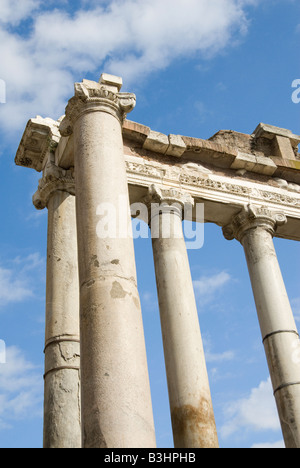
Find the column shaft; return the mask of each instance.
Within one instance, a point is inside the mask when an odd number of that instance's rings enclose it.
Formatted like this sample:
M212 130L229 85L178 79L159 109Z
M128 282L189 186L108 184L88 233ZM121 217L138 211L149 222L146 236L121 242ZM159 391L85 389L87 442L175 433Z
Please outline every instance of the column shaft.
M299 338L295 322L275 251L271 233L261 227L246 232L242 240L246 257L254 295L262 334L267 359L286 446L290 448L300 448L300 364L297 358L297 349L299 349Z
M117 94L110 94L109 89L94 83L99 98L80 102L82 111L74 118L75 164L80 290L82 389L83 442L85 448L129 448L156 447L149 380L140 303L137 287L135 259L132 235L130 235L131 225L127 179L123 149L121 123L118 117ZM106 237L99 229L99 223L103 217L105 211L113 225L116 220L117 228L116 233L108 232ZM118 220L125 217L128 229L120 238L118 232ZM87 94L90 88L84 88ZM105 99L108 95L113 99Z
M79 296L75 202L75 197L66 192L57 190L51 196L48 203L48 231L47 264L46 311L45 380L44 419L44 448L81 448L80 383L79 306Z
M245 252L265 350L277 406L285 443L287 448L300 448L300 386L299 337L275 250L273 240L277 227L286 223L287 219L284 214L271 212L268 208L250 204L242 209L240 213L233 218L232 223L224 228L223 232L226 239L231 240L235 238L242 243Z
M152 240L158 293L165 359L174 441L175 448L218 448L218 441L207 372L194 292L186 247L183 235L181 214L167 207L162 210L162 214L154 216L151 221L151 231L160 234ZM170 236L164 237L162 226L170 228Z

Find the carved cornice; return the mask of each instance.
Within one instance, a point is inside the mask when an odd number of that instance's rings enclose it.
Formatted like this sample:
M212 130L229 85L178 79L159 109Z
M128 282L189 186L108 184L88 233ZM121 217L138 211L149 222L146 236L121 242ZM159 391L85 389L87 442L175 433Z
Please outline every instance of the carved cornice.
M300 208L300 199L297 192L295 196L287 189L268 188L268 185L248 184L241 184L239 180L230 179L225 177L214 177L212 174L208 175L201 168L197 171L181 167L173 167L169 168L166 164L159 164L146 160L141 163L126 160L126 165L127 173L131 183L136 176L141 184L140 178L145 180L144 185L155 182L154 183L167 185L169 182L179 184L187 192L194 192L203 189L207 193L209 192L222 195L223 194L229 197L239 197L246 205L246 200L253 199L255 203L264 204L272 203L274 205L278 205L283 207Z
M42 180L40 179L38 188L37 192L33 196L33 203L35 207L39 210L43 209L47 206L50 199L54 192L59 191L64 191L70 193L71 195L75 195L75 189L74 170L65 170L55 165L55 164L51 162L47 164L47 165L44 171Z
M269 232L274 237L277 227L286 224L287 220L286 215L279 213L275 213L263 206L257 206L250 204L245 206L239 214L235 216L230 224L223 228L224 237L228 240L236 239L241 242L246 232L254 229L261 228Z
M75 83L75 95L70 100L66 108L66 115L61 124L59 129L62 136L68 136L72 134L75 121L82 115L85 113L99 111L110 113L120 121L121 125L125 119L127 114L133 110L136 104L136 96L131 93L125 93L115 92L110 89L112 87L91 81L83 80L83 83Z

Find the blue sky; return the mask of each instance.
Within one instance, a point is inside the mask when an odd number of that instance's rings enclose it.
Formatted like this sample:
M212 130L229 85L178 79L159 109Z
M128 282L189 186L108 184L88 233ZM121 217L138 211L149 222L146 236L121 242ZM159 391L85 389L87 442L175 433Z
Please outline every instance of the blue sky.
M130 0L85 1L0 0L0 79L6 83L6 104L0 104L1 229L0 234L0 339L6 344L6 364L0 364L0 447L40 447L42 443L43 355L47 212L36 212L31 202L40 174L14 166L14 157L27 120L38 115L60 118L67 101L73 94L73 83L86 78L98 81L102 71L123 76L124 89L137 94L137 106L129 118L166 134L174 133L207 139L222 128L251 134L260 121L289 129L300 135L299 105L292 102L292 82L300 77L299 54L300 28L299 2L290 0ZM205 244L201 250L189 252L220 443L221 447L282 447L282 438L277 417L244 255L241 246L235 241L229 242L224 239L220 228L214 225L205 225ZM172 447L172 438L151 244L150 240L141 239L135 242L139 287L142 303L158 447ZM287 288L298 325L300 320L299 267L300 246L293 241L274 240Z

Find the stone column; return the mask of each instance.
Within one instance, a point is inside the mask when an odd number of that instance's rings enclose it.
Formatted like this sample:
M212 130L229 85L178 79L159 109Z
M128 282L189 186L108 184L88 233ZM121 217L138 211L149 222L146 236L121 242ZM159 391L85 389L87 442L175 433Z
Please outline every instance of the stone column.
M218 448L218 441L202 341L194 292L185 242L182 227L182 215L184 204L193 202L191 197L175 190L165 190L152 186L149 191L147 202L148 206L152 204L150 220L159 304L170 405L174 442L175 448Z
M46 291L46 325L45 348L45 373L44 418L44 448L81 448L80 385L79 303L79 286L77 256L77 246L74 179L71 171L65 171L49 162L44 171L44 175L39 184L39 189L32 199L37 209L48 208L47 280Z
M300 448L300 382L299 337L292 311L278 262L272 238L276 231L276 227L287 222L285 215L273 213L266 208L250 205L233 219L232 224L223 229L225 237L230 240L235 238L241 242L244 248L257 309L267 359L285 442L288 448Z
M132 110L135 104L135 95L126 93L119 93L122 83L121 78L103 74L99 83L87 81L75 85L75 96L69 102L60 130L64 136L74 131L76 194L80 287L82 406L83 444L85 448L155 448L155 435L141 309L137 285L136 270L129 204L129 198L122 137L122 123L126 113Z

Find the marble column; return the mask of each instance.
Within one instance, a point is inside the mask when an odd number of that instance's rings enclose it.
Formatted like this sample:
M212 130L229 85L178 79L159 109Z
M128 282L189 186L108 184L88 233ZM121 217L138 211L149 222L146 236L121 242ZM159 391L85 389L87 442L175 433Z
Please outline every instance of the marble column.
M48 208L47 282L46 287L46 325L45 348L45 373L44 418L44 448L81 448L80 383L80 355L79 332L79 287L77 253L76 217L75 208L75 186L72 171L65 171L49 162L39 183L39 189L32 199L37 209Z
M218 441L210 391L196 304L192 280L182 226L183 205L193 203L193 199L189 196L175 190L165 190L158 187L152 186L146 201L149 208L151 203L150 225L152 236L153 249L160 313L171 415L175 448L218 448Z
M83 444L85 448L155 448L155 435L141 309L137 285L135 258L132 234L127 177L123 152L122 123L126 113L131 111L135 104L135 95L127 93L119 93L122 83L120 78L103 74L99 83L86 80L75 85L75 96L70 100L66 110L66 118L62 121L60 131L64 136L74 132L76 195L80 287L81 353Z
M300 448L300 384L299 337L288 297L273 243L273 237L278 226L286 223L287 219L284 215L274 213L266 208L250 205L233 219L232 224L224 228L224 236L230 240L235 238L241 242L244 248L257 309L264 346L285 442L288 448Z

